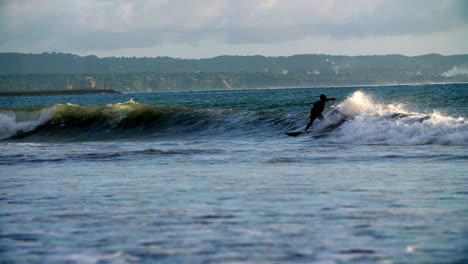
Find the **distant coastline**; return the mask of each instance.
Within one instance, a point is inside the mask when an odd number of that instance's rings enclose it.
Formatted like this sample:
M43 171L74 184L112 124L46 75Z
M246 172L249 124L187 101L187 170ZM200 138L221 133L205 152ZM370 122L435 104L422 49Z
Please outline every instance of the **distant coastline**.
M339 85L334 85L312 86L283 86L261 87L239 88L226 89L220 88L207 89L199 90L180 90L158 91L152 91L148 92L142 91L132 91L128 92L124 91L120 92L123 94L148 93L172 93L195 92L205 92L230 91L234 91L257 90L264 90L287 89L313 89L336 88L368 88L391 87L421 86L442 85L464 85L468 84L468 82L429 82L425 83L403 83L381 84L361 84Z
M0 92L0 96L42 96L65 95L73 95L96 94L120 94L121 92L110 89L74 89L70 90L51 90L29 91L18 91L4 92Z
M158 92L181 91L251 89L255 88L264 89L282 87L319 87L342 86L375 86L400 84L453 83L468 82L468 54L447 56L433 54L411 57L399 55L353 56L339 56L319 54L298 55L286 57L240 56L223 56L207 59L176 59L167 57L145 58L120 58L114 57L102 58L59 53L28 54L14 53L0 53L0 91L8 93L19 91L50 90L50 86L65 89L71 87L85 88L110 87L116 91L125 92Z

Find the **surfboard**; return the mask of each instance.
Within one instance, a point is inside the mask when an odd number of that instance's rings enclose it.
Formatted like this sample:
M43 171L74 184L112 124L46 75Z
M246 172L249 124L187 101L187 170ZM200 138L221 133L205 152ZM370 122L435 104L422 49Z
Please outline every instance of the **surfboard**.
M286 135L295 137L300 135L304 133L304 131L292 131L290 132L285 132Z

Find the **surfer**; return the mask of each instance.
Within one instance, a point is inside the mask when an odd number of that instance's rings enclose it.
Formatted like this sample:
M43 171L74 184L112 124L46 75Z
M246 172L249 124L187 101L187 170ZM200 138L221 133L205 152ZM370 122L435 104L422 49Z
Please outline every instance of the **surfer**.
M308 129L313 123L316 118L318 118L321 120L323 120L324 116L320 113L322 113L325 107L326 102L331 100L336 101L336 98L327 98L326 95L322 94L320 96L320 100L314 103L312 109L311 107L310 118L309 122L307 125L304 131L307 131Z

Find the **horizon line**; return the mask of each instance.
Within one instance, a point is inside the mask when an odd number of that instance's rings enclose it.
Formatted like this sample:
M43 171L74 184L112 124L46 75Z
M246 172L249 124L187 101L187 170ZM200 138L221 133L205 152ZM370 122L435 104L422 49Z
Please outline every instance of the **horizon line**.
M468 54L459 54L445 55L438 53L430 53L412 56L395 53L384 54L352 55L339 55L320 53L301 53L290 55L280 55L276 56L255 54L249 55L233 55L231 54L219 55L211 57L187 58L176 57L166 56L127 56L99 56L94 54L84 55L69 52L51 51L46 51L38 53L26 52L15 52L11 51L5 52L0 51L0 54L10 54L33 55L54 54L71 55L81 57L96 57L100 59L111 58L149 59L154 58L168 58L184 60L197 60L212 59L222 57L253 57L276 58L285 58L299 56L319 56L342 57L375 57L394 56L398 56L412 58L428 56L440 56L444 57L461 56L467 56Z

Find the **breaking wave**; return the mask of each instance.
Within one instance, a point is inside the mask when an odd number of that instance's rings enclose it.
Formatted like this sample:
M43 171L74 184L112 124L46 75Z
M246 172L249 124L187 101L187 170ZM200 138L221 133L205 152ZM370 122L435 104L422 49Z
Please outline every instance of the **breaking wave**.
M403 104L380 104L373 101L370 97L359 91L357 91L336 107L344 114L350 117L348 121L343 123L339 128L334 131L332 141L336 143L370 144L409 145L439 144L444 145L468 145L468 127L464 117L457 117L445 116L436 111L430 114L426 114L406 111Z
M270 138L289 139L284 135L285 131L304 128L309 113L247 111L223 109L195 109L180 107L156 106L140 104L131 100L125 103L94 107L62 104L40 109L8 109L0 110L0 139L32 141L78 141L152 139L172 137L229 137L248 137L266 139ZM306 135L318 140L336 144L368 144L413 145L435 144L446 145L468 145L468 127L463 117L446 116L436 111L427 114L407 111L403 104L385 104L376 102L363 92L357 91L350 95L333 109L326 112L324 121L317 121Z
M19 134L23 134L32 131L45 124L51 120L53 116L53 109L43 109L36 111L4 111L0 112L0 139L8 138Z
M34 109L8 110L0 111L0 139L57 140L68 140L77 141L125 139L139 139L163 137L190 136L194 137L201 136L209 136L256 135L260 129L264 133L281 130L291 126L295 119L289 114L227 110L194 109L179 107L155 106L140 104L130 100L129 102L96 107L82 106L67 104L62 104L43 109Z

